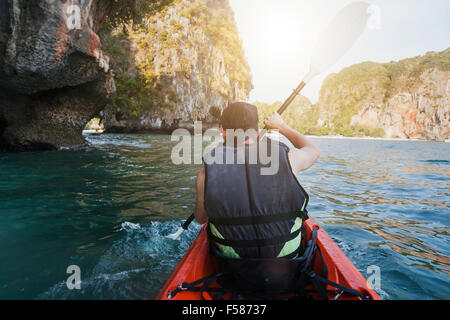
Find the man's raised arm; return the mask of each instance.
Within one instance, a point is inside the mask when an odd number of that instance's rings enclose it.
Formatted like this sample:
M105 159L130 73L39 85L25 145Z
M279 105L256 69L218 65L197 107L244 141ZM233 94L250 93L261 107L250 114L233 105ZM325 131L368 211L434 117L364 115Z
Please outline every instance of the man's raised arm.
M289 153L289 159L293 172L297 174L310 168L320 157L320 150L308 139L305 136L288 126L277 112L275 112L270 116L264 122L268 129L278 130L283 135L294 145L295 149L291 149Z

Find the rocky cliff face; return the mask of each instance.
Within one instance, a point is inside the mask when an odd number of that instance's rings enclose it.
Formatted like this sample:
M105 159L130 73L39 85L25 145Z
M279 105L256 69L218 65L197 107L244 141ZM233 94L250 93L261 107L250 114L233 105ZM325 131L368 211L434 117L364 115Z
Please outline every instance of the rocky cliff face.
M114 95L115 87L107 56L102 52L100 40L97 34L112 4L112 0L74 0L70 1L48 0L37 1L21 0L0 0L0 147L20 150L41 149L51 149L82 144L84 140L81 133L86 123L99 112Z
M102 114L105 127L108 132L124 132L169 131L179 127L187 126L197 120L216 122L221 112L231 101L246 100L252 87L250 72L235 25L234 16L227 0L178 0L155 14L146 16L140 25L124 24L102 35L105 50L113 57L113 66L116 77L117 96Z
M366 135L390 138L400 138L443 141L450 138L450 48L440 53L429 53L423 56L385 64L380 64L368 62L350 67L337 74L330 75L324 83L317 107L319 118L317 124L325 134L341 134L349 136L360 135Z

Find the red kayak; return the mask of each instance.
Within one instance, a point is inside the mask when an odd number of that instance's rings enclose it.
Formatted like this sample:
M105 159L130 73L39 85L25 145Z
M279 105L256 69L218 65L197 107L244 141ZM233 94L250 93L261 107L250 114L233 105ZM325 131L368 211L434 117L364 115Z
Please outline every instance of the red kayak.
M210 253L209 242L205 226L200 232L198 236L174 271L171 276L162 289L156 299L159 300L202 300L201 292L179 292L176 296L169 299L171 291L176 290L180 284L193 282L212 274L218 269L218 265L214 258ZM317 245L319 248L328 269L328 280L348 288L356 290L372 300L381 300L377 294L368 284L364 278L331 238L319 225L314 219L310 218L303 223L309 239L314 228L318 228L317 239ZM350 300L361 300L360 297L348 294L337 295L330 289L336 289L329 286L329 299ZM316 259L314 263L314 271L321 272L323 263L321 259ZM203 291L203 298L207 300L213 300L212 295ZM317 299L320 297L314 293L310 297ZM311 285L311 291L314 291Z

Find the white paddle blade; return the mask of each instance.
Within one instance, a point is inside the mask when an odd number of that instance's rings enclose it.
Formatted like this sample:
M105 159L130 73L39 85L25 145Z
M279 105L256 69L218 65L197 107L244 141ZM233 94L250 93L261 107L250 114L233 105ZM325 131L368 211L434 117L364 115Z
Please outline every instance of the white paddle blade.
M167 236L166 237L173 240L180 240L181 236L185 230L184 229L180 227L177 231L176 233L172 234L171 234Z
M369 11L370 4L363 2L353 2L342 9L321 35L320 39L313 51L311 62L311 74L316 75L325 71L337 62L356 42L366 28L368 21L371 15Z

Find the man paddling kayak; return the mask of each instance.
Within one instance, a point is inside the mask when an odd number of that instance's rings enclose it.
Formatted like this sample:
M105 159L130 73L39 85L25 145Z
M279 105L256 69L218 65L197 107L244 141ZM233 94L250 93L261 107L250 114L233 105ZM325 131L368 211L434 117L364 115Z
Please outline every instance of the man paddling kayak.
M294 258L299 254L301 243L301 228L303 220L307 219L308 196L296 178L299 173L308 169L318 160L320 153L317 147L304 136L287 125L276 111L264 123L268 129L277 130L293 144L294 148L289 149L285 144L268 139L258 141L258 137L248 137L241 145L235 143L231 148L228 144L219 146L204 158L205 168L199 172L196 183L197 195L195 218L201 224L208 223L208 235L213 248L220 254L228 258ZM226 141L231 130L255 130L259 135L258 124L258 112L256 107L246 103L239 102L231 105L223 112L221 123L222 133ZM265 148L268 153L275 151L278 163L278 169L275 175L263 175L260 170L266 167L260 156L252 164L250 152L251 147ZM238 159L240 154L244 158L232 164L224 163L227 158ZM216 160L223 157L222 162Z

